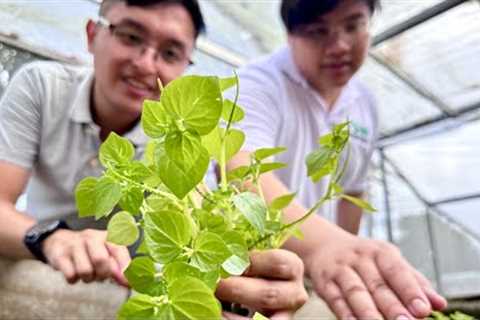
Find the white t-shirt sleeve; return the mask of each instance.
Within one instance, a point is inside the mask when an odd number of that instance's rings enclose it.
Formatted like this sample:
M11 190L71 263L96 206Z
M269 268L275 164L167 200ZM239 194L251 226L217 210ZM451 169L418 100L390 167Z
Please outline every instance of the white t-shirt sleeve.
M240 72L239 76L240 90L238 104L245 110L245 117L237 126L245 133L246 137L242 150L247 151L253 151L260 148L271 147L276 147L276 138L281 122L281 115L279 111L279 106L274 96L278 93L268 76L262 71L255 68L248 68Z
M41 98L39 88L41 85L35 75L36 73L34 67L28 66L18 71L5 91L3 96L0 101L0 159L23 167L28 169L32 168L36 158L40 138L41 120L40 110Z

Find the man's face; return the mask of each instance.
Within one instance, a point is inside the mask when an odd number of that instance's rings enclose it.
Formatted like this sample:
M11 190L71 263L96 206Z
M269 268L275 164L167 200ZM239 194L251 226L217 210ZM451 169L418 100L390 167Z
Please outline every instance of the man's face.
M299 28L289 34L289 43L292 50L295 62L302 74L312 86L322 93L326 93L330 90L341 89L351 78L364 62L367 52L370 38L368 29L370 17L370 10L365 2L357 0L345 0L334 10L320 17L313 23Z
M133 7L120 3L112 6L104 16L111 26L91 23L87 26L87 33L90 51L94 57L95 76L94 93L96 108L108 108L124 116L139 117L144 99L158 99L159 91L156 78L160 78L164 85L182 75L189 63L195 41L195 29L191 18L187 10L179 4L162 4L145 7Z

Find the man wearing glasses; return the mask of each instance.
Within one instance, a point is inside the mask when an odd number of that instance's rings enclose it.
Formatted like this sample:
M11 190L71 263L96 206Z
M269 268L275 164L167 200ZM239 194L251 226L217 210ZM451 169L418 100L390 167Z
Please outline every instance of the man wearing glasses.
M0 218L0 256L16 259L37 258L62 273L67 282L74 283L81 280L87 283L112 278L122 285L127 285L123 272L130 260L127 248L106 242L105 221L78 219L74 199L74 188L83 177L100 175L102 169L97 161L99 145L112 131L131 140L136 147L137 157L141 157L146 142L139 121L144 99L159 99L158 77L165 85L180 76L189 64L197 36L204 28L203 19L196 0L103 0L98 21L89 21L86 29L89 49L94 59L94 68L75 67L54 62L39 62L28 65L16 74L0 102ZM250 273L244 277L234 277L221 282L216 293L221 300L244 304L255 309L268 310L270 314L278 316L288 315L306 301L306 293L303 287L303 264L295 254L284 250L272 250L252 255ZM15 209L17 199L27 186L27 215ZM54 292L56 299L62 300L63 293Z
M370 39L369 30L370 20L379 0L282 0L281 11L283 21L288 33L288 46L240 71L240 91L238 103L245 109L245 118L240 125L247 136L243 150L229 165L235 167L250 164L250 152L263 147L285 146L288 150L274 159L288 164L288 168L281 170L276 174L264 174L261 182L264 196L270 200L291 192L297 192L298 201L285 210L287 219L296 220L305 214L305 207L310 208L325 193L322 185L312 184L307 177L304 161L308 153L318 148L318 138L329 131L334 124L349 120L351 124L351 134L349 162L341 183L345 191L360 196L366 186L365 176L377 134L377 125L374 102L371 95L354 76L365 60ZM424 318L434 309L445 307L446 301L433 290L427 280L408 264L395 247L387 243L356 237L362 212L349 203L340 200L338 223L346 232L319 216L313 216L302 225L304 240L289 239L285 247L299 254L305 264L306 273L311 279L315 290L339 319L403 319ZM320 209L322 215L331 208Z

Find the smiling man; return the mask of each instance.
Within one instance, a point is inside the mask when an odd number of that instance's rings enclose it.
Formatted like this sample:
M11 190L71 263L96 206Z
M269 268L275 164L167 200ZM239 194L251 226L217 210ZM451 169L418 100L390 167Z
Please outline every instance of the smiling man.
M245 118L241 126L247 137L242 150L230 163L231 168L250 164L250 152L259 148L283 146L288 149L274 160L287 163L288 167L275 174L267 173L261 179L262 191L268 202L286 193L297 192L297 200L286 211L286 218L291 221L299 218L324 194L324 184L312 184L306 174L305 157L318 146L318 138L330 131L333 125L348 120L352 123L348 165L340 184L346 192L360 197L366 186L366 173L377 135L377 123L374 100L368 90L354 76L365 60L370 41L369 26L371 17L378 4L379 0L282 0L281 15L288 34L288 45L269 56L240 70L240 90L238 103L245 109ZM301 227L304 234L304 240L289 239L285 247L299 254L305 263L306 273L311 279L315 290L339 319L410 319L427 317L431 310L445 307L446 301L432 289L428 281L406 262L397 248L387 243L353 236L358 232L362 211L346 201L339 201L337 219L328 216L329 206L321 208L319 214L308 219ZM327 221L334 220L342 229Z
M0 221L0 255L17 260L36 258L62 273L68 283L100 281L111 278L123 285L127 285L122 272L131 260L127 248L106 242L105 222L78 218L74 197L75 186L83 177L100 175L102 169L97 160L100 145L112 131L131 140L136 148L136 158L142 157L146 141L139 122L144 99L159 99L158 77L165 84L182 75L189 64L197 36L204 30L204 22L196 0L104 0L101 6L99 21L88 21L86 30L89 50L94 57L94 67L76 67L55 62L38 62L26 66L16 74L0 102ZM273 315L287 315L305 302L306 294L302 284L303 264L297 256L284 250L272 250L251 255L252 267L249 274L244 277L235 277L221 282L217 294L222 300L244 304L257 309L267 310ZM53 282L59 277L47 276L44 266L33 264L27 274L32 276L21 280L35 282L35 272L53 288L49 302L66 296L58 288L73 293L62 284ZM16 210L15 203L27 186L27 214ZM79 294L83 298L101 297L94 287ZM11 303L0 295L0 309L12 308ZM68 316L60 310L53 317L62 318ZM42 291L42 299L48 299L48 291ZM34 309L44 308L26 303ZM87 316L102 317L101 313ZM23 318L19 314L10 318ZM106 311L106 318L113 316Z

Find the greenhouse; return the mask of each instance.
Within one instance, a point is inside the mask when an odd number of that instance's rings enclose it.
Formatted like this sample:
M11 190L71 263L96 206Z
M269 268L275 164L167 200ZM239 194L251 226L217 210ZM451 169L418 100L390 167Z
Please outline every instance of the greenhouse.
M451 308L479 316L478 299L480 295L480 217L476 215L480 207L480 172L475 169L480 163L480 152L475 146L480 134L480 15L480 0L384 0L372 19L371 31L372 39L367 59L358 76L375 96L378 107L380 134L369 169L368 199L378 212L363 217L360 233L364 237L388 241L399 247L404 257L431 281L437 291L449 300ZM87 49L85 27L88 19L97 20L100 0L35 0L2 0L0 4L0 97L4 92L16 71L26 63L41 60L52 60L74 65L92 64L92 59ZM234 70L276 50L286 42L286 34L279 15L280 0L199 0L206 26L206 33L199 36L187 74L214 75L229 78ZM52 314L32 313L34 318L53 318ZM16 205L23 209L29 199L23 196ZM0 318L11 319L0 310ZM10 301L0 292L0 300Z

